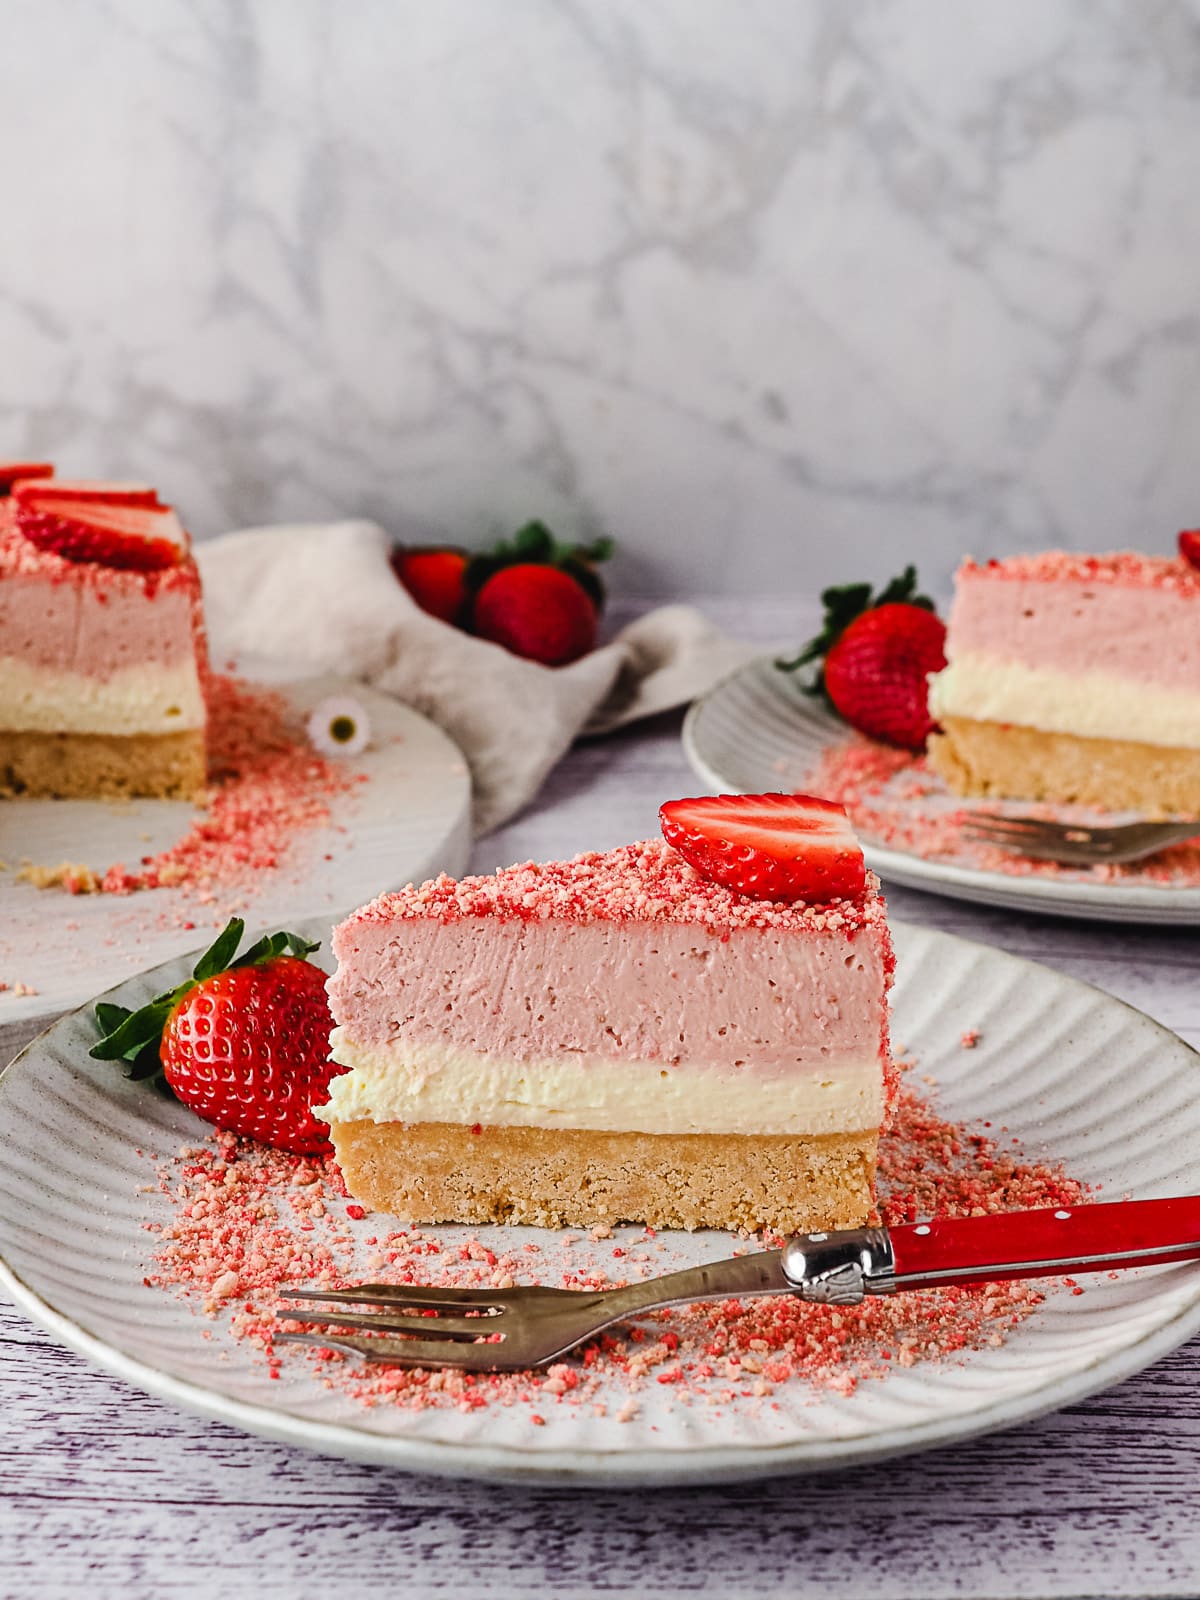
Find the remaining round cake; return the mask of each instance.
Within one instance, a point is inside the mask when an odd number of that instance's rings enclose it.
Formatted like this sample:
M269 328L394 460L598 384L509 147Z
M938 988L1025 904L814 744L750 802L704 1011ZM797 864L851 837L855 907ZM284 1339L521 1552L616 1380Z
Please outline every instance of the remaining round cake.
M860 1225L871 1216L877 1136L892 1086L886 997L894 964L882 897L871 874L859 898L812 906L751 899L700 876L675 850L657 840L559 863L521 865L487 877L437 881L380 897L334 930L339 967L330 984L334 1059L351 1070L333 1080L326 1116L346 1183L356 1198L410 1220L587 1225L633 1219L658 1226L798 1229Z

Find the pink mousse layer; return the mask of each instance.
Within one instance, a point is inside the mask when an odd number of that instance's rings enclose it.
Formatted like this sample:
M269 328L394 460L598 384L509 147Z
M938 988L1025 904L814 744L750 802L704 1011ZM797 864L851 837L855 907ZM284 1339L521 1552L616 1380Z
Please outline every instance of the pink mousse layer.
M1200 574L1182 561L1126 553L1094 557L1049 552L981 565L969 561L960 568L948 629L947 654L951 662L972 652L1070 674L1100 672L1122 675L1151 684L1200 691Z
M329 987L333 1014L356 1043L379 1046L395 1040L452 1045L527 1062L577 1052L666 1064L694 1062L767 1072L814 1069L847 1052L887 1055L886 991L894 964L880 897L874 884L861 902L822 907L785 906L745 899L699 878L669 847L654 842L564 863L520 866L482 879L441 880L380 898L335 929L332 946L340 967Z
M155 572L138 572L64 560L31 544L16 530L8 502L0 502L0 657L15 657L38 667L106 678L131 665L158 664L175 666L197 657L203 671L204 649L199 575L190 557L178 566Z

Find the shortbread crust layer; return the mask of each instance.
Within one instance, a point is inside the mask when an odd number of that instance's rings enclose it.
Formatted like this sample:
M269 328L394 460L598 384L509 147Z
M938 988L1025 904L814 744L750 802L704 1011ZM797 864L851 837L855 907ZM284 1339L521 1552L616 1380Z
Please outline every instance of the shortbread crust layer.
M965 796L1041 800L1092 805L1109 810L1136 809L1153 813L1200 814L1200 751L1134 742L1047 732L1035 728L951 716L942 718L942 733L931 737L927 759L954 793Z
M379 1123L364 1121L331 1124L331 1136L349 1192L374 1209L413 1222L511 1223L550 1227L585 1227L628 1220L659 1227L803 1231L864 1225L871 1216L877 1141L876 1131L817 1136L684 1135L428 1123Z
M192 800L201 798L206 780L205 737L202 729L188 729L173 733L121 735L0 730L0 794L69 798L137 796Z

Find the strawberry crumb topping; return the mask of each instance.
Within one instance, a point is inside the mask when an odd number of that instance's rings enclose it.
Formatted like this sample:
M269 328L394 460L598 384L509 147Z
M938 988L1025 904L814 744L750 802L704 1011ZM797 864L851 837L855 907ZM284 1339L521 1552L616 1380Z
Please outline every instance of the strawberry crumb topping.
M744 927L773 928L794 933L843 932L850 935L865 928L885 928L885 914L877 877L868 872L862 898L817 905L750 899L704 877L663 841L649 840L602 853L587 853L563 862L517 864L489 876L454 879L445 875L424 884L383 895L358 911L344 926L395 920L436 919L446 925L472 916L527 921L555 918L574 923L618 921L698 924L715 933Z
M171 565L148 570L115 567L91 562L69 560L52 550L40 548L18 530L11 501L0 502L0 578L28 576L77 589L100 590L101 595L140 592L150 599L162 592L182 591L197 597L200 591L199 575L190 556Z
M1045 1298L1046 1286L1020 1282L922 1291L835 1309L783 1298L706 1304L648 1316L638 1325L618 1329L543 1371L484 1375L365 1366L334 1353L275 1344L278 1331L297 1326L276 1317L277 1295L291 1286L376 1281L500 1288L536 1281L573 1289L600 1289L670 1270L669 1246L650 1230L625 1229L608 1254L613 1270L598 1264L606 1232L593 1237L587 1258L575 1258L576 1235L546 1234L544 1243L495 1244L509 1236L497 1229L487 1244L459 1229L443 1234L416 1227L386 1229L351 1204L334 1162L291 1156L218 1133L159 1167L157 1187L170 1203L170 1220L145 1225L156 1240L146 1283L176 1293L221 1321L233 1338L259 1352L271 1375L307 1367L320 1381L370 1407L389 1404L406 1410L527 1406L530 1425L546 1425L565 1408L631 1422L649 1385L675 1405L756 1406L786 1383L843 1395L900 1367L959 1358L966 1351L1000 1344ZM1085 1189L1056 1167L1032 1164L988 1133L948 1122L908 1085L903 1086L894 1131L880 1142L881 1217L892 1224L934 1214L977 1215L1027 1207L1079 1205Z
M1096 555L1088 555L1062 551L1044 551L980 563L969 559L960 566L956 581L1001 580L1086 583L1167 590L1200 597L1200 572L1183 560L1128 551Z

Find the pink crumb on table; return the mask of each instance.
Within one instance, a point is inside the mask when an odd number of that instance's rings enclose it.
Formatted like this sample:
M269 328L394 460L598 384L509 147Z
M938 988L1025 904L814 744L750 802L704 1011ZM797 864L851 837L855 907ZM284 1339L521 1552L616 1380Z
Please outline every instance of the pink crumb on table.
M968 1050L976 1048L981 1038L981 1031L977 1028L967 1028L960 1036L960 1047Z
M505 1248L501 1229L484 1242L413 1226L385 1229L372 1217L367 1239L354 1233L343 1183L334 1163L282 1154L219 1132L158 1167L158 1187L171 1203L168 1221L146 1223L156 1243L145 1283L178 1294L224 1324L233 1338L257 1352L271 1376L305 1372L367 1407L390 1405L406 1409L522 1407L531 1426L545 1425L565 1408L603 1415L612 1400L617 1421L632 1420L647 1386L674 1405L758 1406L789 1382L840 1395L918 1362L956 1360L969 1350L1000 1344L1044 1299L1045 1289L1025 1282L932 1290L835 1309L779 1299L704 1304L652 1315L639 1327L615 1330L546 1370L498 1375L364 1366L328 1350L313 1352L275 1343L278 1332L293 1327L277 1314L279 1292L303 1283L333 1287L364 1280L498 1289L526 1281L597 1290L669 1269L671 1247L645 1230L610 1255L621 1277L573 1258L560 1233ZM1035 1206L1077 1205L1085 1199L1084 1187L1055 1166L1032 1164L982 1130L951 1124L907 1084L901 1088L894 1130L880 1141L881 1218L895 1224L935 1213L971 1215Z

